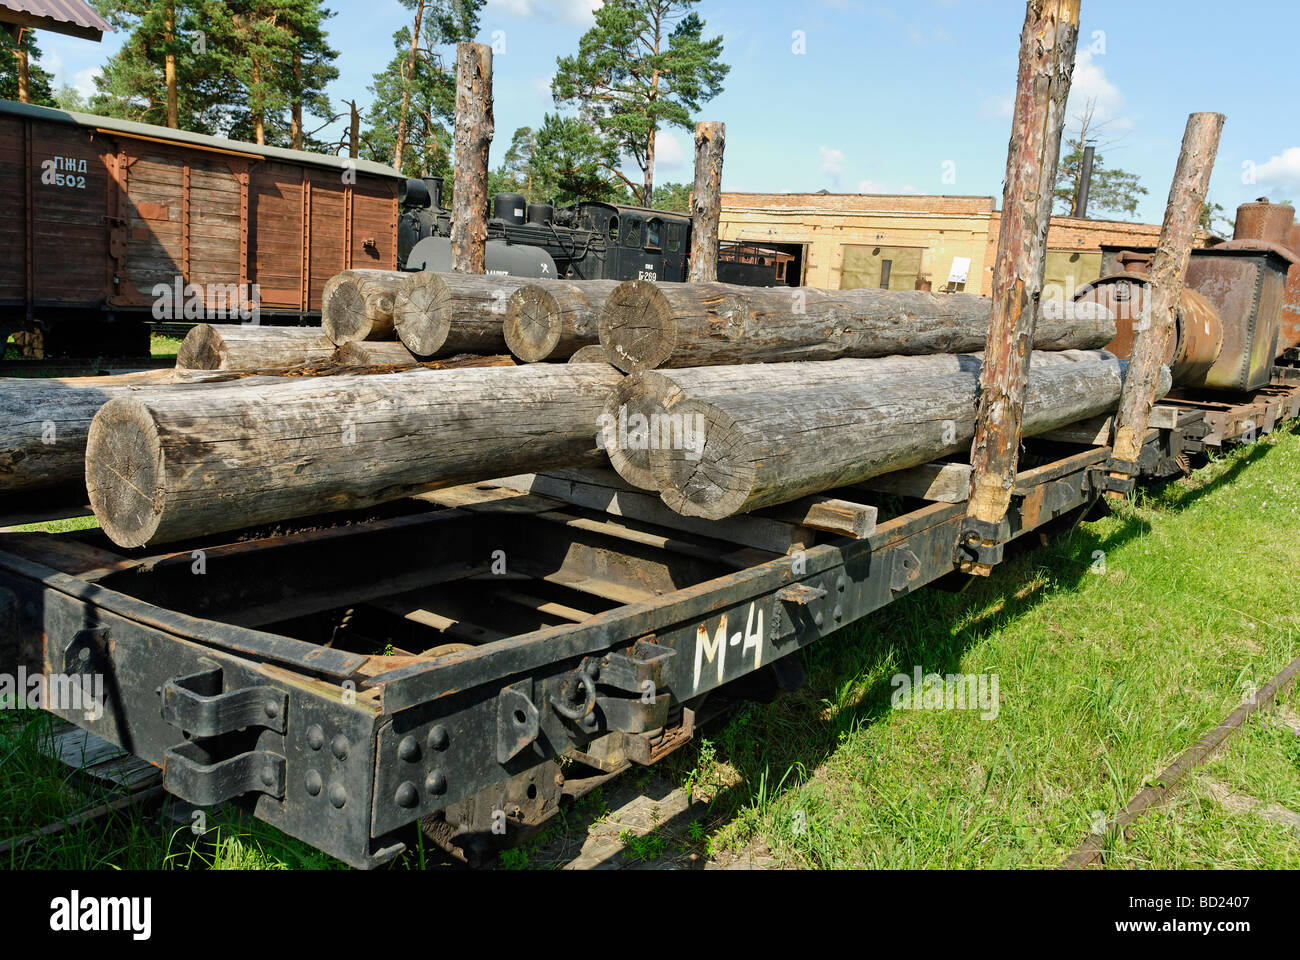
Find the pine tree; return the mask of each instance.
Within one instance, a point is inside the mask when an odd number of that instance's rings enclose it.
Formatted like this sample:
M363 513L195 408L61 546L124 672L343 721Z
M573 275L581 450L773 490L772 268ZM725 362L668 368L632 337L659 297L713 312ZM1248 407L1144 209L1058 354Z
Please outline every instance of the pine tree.
M558 58L552 90L556 103L575 105L622 154L632 158L644 175L640 188L624 175L619 177L647 206L653 197L656 132L664 125L693 130L692 112L719 94L730 67L721 61L722 38L703 39L704 22L693 9L699 0L608 0L595 11L595 24L580 40L577 55Z
M618 147L580 118L547 114L535 136L532 158L536 180L544 186L535 198L552 200L560 205L580 200L600 200L626 202L631 198L624 184L626 179L618 170Z
M32 30L23 28L21 32L21 43L17 42L8 30L0 30L0 98L48 106L56 105L52 88L53 76L39 66L38 61L42 55ZM27 83L24 91L23 74Z
M450 180L455 91L454 55L447 47L474 38L484 0L400 0L412 14L412 24L394 33L395 55L382 72L375 74L369 90L374 96L362 141L362 154L370 159L388 164L410 176L440 175Z
M689 209L689 199L694 183L668 183L655 187L651 206L659 210L687 213Z

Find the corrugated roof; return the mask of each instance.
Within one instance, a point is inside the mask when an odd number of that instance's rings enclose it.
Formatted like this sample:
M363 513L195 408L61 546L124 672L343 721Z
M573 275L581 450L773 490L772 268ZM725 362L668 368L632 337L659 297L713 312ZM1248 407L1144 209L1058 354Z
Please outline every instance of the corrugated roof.
M142 138L171 142L222 151L255 155L287 162L338 169L354 168L359 173L401 179L406 177L389 166L363 159L352 160L336 156L253 144L126 120L0 100L0 115L7 114L70 124Z
M0 21L15 22L21 25L98 39L105 32L112 32L113 28L87 3L77 0L0 0Z

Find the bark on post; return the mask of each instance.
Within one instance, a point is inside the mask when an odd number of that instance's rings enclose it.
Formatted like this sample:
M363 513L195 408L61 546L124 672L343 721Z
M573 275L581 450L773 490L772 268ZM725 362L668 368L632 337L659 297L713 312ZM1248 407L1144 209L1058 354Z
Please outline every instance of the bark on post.
M464 42L457 45L457 76L454 135L455 161L451 240L453 272L484 274L485 267L488 167L489 150L494 131L491 78L492 70L492 50L485 44Z
M1225 116L1218 113L1194 113L1189 116L1166 208L1161 234L1149 276L1148 314L1140 319L1131 355L1130 373L1119 401L1113 446L1113 460L1128 465L1128 470L1112 471L1112 478L1128 477L1137 461L1145 439L1159 375L1175 325L1175 315L1186 276L1192 243L1206 196ZM1124 496L1120 491L1108 491L1110 497Z
M691 203L692 222L688 280L692 282L716 282L720 215L721 178L725 140L725 124L718 122L700 122L696 128L694 182Z
M987 529L1001 523L1008 508L1017 470L1028 375L1028 356L1033 342L1044 275L1046 244L1063 128L1078 36L1080 0L1029 0L1021 40L1016 98L1006 174L1002 220L992 282L992 314L980 383L979 409L971 452L972 476L967 516L986 545L993 544ZM967 573L988 575L991 567L982 563L962 564Z

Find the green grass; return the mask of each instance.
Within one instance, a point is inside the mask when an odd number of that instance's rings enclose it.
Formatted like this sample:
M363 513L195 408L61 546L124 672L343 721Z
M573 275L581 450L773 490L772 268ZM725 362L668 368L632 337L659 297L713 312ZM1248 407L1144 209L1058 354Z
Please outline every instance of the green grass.
M811 680L805 690L768 707L745 707L682 775L714 802L717 822L708 843L715 849L761 841L785 865L820 867L1041 867L1055 865L1085 838L1097 817L1112 818L1145 783L1240 703L1245 683L1262 684L1300 651L1300 604L1292 586L1300 561L1300 439L1288 430L1231 454L1183 481L1143 495L1050 547L1012 560L958 596L928 590L894 604L806 653ZM1215 813L1197 827L1208 839L1182 852L1133 859L1131 865L1294 865L1300 842L1281 828ZM1001 712L991 722L968 710L892 710L890 677L920 664L925 672L998 674ZM1238 765L1261 771L1240 782L1244 788L1300 811L1300 768L1272 761L1260 767L1252 754ZM1255 837L1249 857L1238 852L1241 832ZM1094 572L1100 550L1105 572Z
M98 528L98 522L96 516L90 515L19 525L5 529L9 532L31 532L64 533Z
M177 354L183 338L161 336L156 334L151 334L151 356L155 358L174 358Z
M1251 684L1261 685L1300 651L1300 602L1293 587L1300 560L1300 438L1288 429L1221 458L1190 478L1149 491L1051 545L1013 558L959 595L927 590L901 600L806 651L807 687L772 704L745 706L711 739L670 757L663 771L711 802L710 818L686 837L705 855L760 843L785 867L1044 867L1056 865L1087 836L1095 821L1113 817L1142 786L1238 705ZM1109 849L1115 867L1300 867L1300 837L1252 812L1230 811L1209 794L1208 783L1300 811L1300 742L1262 715L1196 776L1168 809L1151 813ZM338 863L252 821L228 827L224 841L194 849L156 824L123 818L24 856L23 866L313 868ZM43 824L64 802L63 773L32 753L28 721L0 712L1 835ZM926 672L997 674L1001 699L995 720L961 710L894 710L890 677L916 665ZM536 841L506 855L502 867L553 866L539 851L557 832L591 822L581 810L554 821ZM629 839L633 856L653 855L657 837ZM419 850L403 855L395 868L418 868ZM1284 698L1298 711L1294 689Z

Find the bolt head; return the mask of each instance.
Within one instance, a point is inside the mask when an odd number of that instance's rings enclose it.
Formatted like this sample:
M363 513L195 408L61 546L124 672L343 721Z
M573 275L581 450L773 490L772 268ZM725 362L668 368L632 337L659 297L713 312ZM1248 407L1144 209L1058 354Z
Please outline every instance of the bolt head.
M340 760L346 759L350 745L348 739L341 733L334 737L331 743L331 749L336 758Z
M411 808L417 805L419 801L419 795L418 788L411 781L407 781L400 784L396 791L394 799L399 806L406 808Z
M445 726L440 724L432 727L428 735L428 744L430 749L440 751L446 749L449 743L449 733Z
M434 770L428 776L426 780L426 789L432 794L439 795L445 792L447 785L445 776L441 770Z
M346 791L341 783L335 782L329 788L328 796L331 803L335 808L343 808L347 801L347 796Z
M310 748L315 751L319 751L323 747L325 740L324 732L320 725L312 725L307 732L307 741Z
M321 775L318 771L312 770L307 773L304 782L304 786L306 790L310 795L315 796L319 795L323 787L323 781Z
M419 759L421 751L418 742L414 736L408 735L401 740L398 746L398 753L402 760L413 762Z

